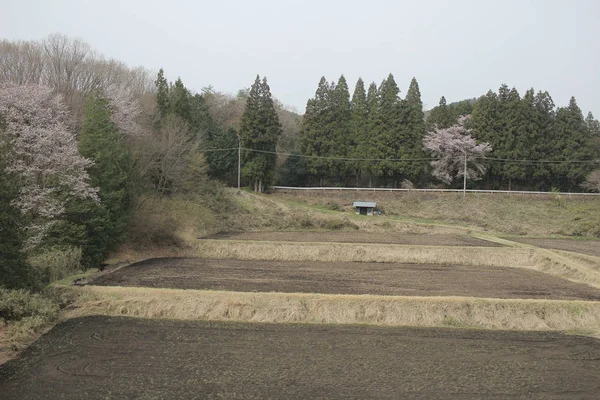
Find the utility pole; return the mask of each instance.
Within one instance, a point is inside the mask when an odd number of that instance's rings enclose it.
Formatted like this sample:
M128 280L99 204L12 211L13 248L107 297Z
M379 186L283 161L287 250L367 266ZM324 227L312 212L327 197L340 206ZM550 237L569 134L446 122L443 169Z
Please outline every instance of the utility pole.
M239 191L241 184L241 142L239 139L238 144L238 180L237 185Z
M467 154L465 149L464 151L464 169L463 174L464 172L463 183L463 197L467 196L466 195L466 191L467 175Z

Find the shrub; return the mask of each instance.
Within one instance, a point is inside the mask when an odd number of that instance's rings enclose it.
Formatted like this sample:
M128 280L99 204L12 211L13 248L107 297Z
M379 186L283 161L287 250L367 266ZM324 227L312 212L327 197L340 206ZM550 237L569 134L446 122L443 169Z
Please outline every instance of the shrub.
M335 211L341 211L342 209L341 205L338 202L334 201L329 201L324 204L324 207L330 210Z
M33 256L29 260L32 266L40 271L44 277L47 283L51 283L82 270L81 261L82 253L81 248L69 246L55 246L42 250L42 252Z
M36 318L48 321L54 320L58 316L59 306L53 300L38 293L34 294L25 290L12 290L0 288L0 319L7 321L19 321L25 318L36 317Z
M344 219L328 219L320 221L320 227L327 230L341 230L345 228L355 229L359 229L358 225L357 225L345 217Z

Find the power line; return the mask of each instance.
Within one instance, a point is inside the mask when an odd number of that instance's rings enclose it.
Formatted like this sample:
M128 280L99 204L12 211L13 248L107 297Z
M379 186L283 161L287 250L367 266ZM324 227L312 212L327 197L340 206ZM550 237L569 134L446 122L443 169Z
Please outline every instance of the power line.
M204 152L211 152L240 150L273 155L313 159L320 159L336 161L381 161L404 162L427 161L435 161L440 159L438 158L429 157L419 158L358 158L340 157L320 156L297 154L246 148L240 147L234 147L219 149L217 148L201 150ZM519 159L512 159L489 157L477 157L476 159L481 160L506 163L511 162L519 163L542 164L558 164L569 163L592 164L600 164L600 160L541 160Z
M502 158L484 157L479 158L492 161L513 162L541 163L600 163L600 160L538 160L516 159L506 159Z
M255 152L270 154L280 155L294 157L304 158L321 159L325 159L341 161L430 161L437 160L437 158L401 158L403 159L395 158L376 159L360 158L332 157L322 156L303 155L299 154L288 153L268 151L242 148L244 150Z

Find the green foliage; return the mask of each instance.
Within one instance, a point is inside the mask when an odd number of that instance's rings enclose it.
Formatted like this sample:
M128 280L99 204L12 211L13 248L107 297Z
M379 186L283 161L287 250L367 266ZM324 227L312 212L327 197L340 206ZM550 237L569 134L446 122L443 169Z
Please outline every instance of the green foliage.
M365 89L363 80L359 78L356 84L351 101L350 134L348 142L349 148L348 154L351 158L362 159L369 158L369 132L368 125L369 111L367 101L367 95ZM356 161L351 164L349 169L353 171L356 177L356 184L359 185L359 180L362 172L368 168L368 164L362 161Z
M3 139L0 131L0 287L4 286L10 288L31 288L35 286L38 280L34 272L27 263L23 249L25 236L24 231L24 217L21 212L13 203L19 192L18 180L17 175L6 170L9 158L9 152L8 145Z
M276 154L269 154L276 151L277 142L283 131L273 101L266 77L261 81L258 75L250 90L244 113L241 120L239 135L242 147L262 151L262 152L243 151L243 160L244 166L242 172L247 179L253 184L255 191L260 192L273 182L276 159Z
M211 142L211 149L234 149L225 151L213 151L207 153L207 160L209 164L209 175L213 177L233 183L237 179L238 153L238 139L237 132L232 128L225 130L216 130L213 135Z
M58 315L59 309L58 305L43 295L38 293L34 294L25 290L11 290L0 288L0 319L6 321L18 321L27 318L36 317L40 317L46 320L54 320Z
M161 68L158 73L157 78L155 82L158 119L157 123L167 114L170 108L169 101L169 90L168 83L164 75L164 70Z
M131 179L133 175L129 153L116 126L111 120L111 113L108 101L97 93L88 97L79 140L79 150L81 154L95 163L88 170L92 186L99 188L100 204L87 201L69 202L66 212L66 218L53 227L47 240L47 244L59 244L66 243L83 248L83 263L88 266L94 266L103 261L109 251L114 250L124 239L132 198L132 187Z
M428 126L428 130L431 131L434 129L443 129L447 128L451 126L456 122L456 118L453 114L449 106L447 104L446 99L443 95L440 99L438 106L434 107L430 112L427 120Z
M491 144L494 152L489 156L507 161L492 162L488 171L487 181L489 186L501 188L504 181L511 191L514 182L527 188L549 190L553 185L564 191L575 189L581 183L592 166L585 163L547 163L515 161L510 160L543 160L552 161L591 160L594 154L589 126L593 123L593 116L588 124L573 97L568 107L558 108L555 112L553 100L547 92L535 93L533 89L528 90L521 99L516 89L509 89L507 85L502 85L497 94L491 91L477 101L474 107L472 119L469 123L477 139Z
M30 264L34 267L41 273L46 283L53 283L77 272L82 270L81 260L82 256L82 251L80 247L62 246L46 248L34 256L30 257Z

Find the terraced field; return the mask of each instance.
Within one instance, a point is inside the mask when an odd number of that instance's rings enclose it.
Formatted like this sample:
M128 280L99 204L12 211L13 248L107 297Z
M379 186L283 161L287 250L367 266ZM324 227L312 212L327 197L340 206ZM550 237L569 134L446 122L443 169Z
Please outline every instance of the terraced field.
M0 391L3 400L50 399L130 399L134 398L157 399L435 399L597 399L600 395L600 340L553 333L440 329L392 328L333 325L295 325L170 321L123 318L89 317L70 320L56 327L25 352L20 358L0 368Z
M585 254L600 257L600 240L583 240L561 239L530 238L529 238L512 238L509 240L529 244L543 248L561 250Z
M187 289L219 290L245 292L267 292L388 295L403 296L459 296L501 298L522 298L600 301L600 291L585 285L571 282L536 271L521 269L477 266L352 262L316 262L247 260L180 258L161 258L147 260L130 265L100 277L91 282L95 285L110 286Z
M436 234L429 235L425 234L411 234L387 232L386 233L372 232L335 232L305 231L293 232L254 232L224 233L203 237L203 239L234 240L263 241L287 241L291 242L348 243L391 244L439 246L474 246L497 247L502 245L493 242L464 235Z
M196 241L196 258L154 258L104 272L80 286L63 289L82 298L70 313L72 318L56 326L16 359L0 366L0 394L2 399L104 399L109 398L180 399L432 399L595 399L600 398L600 341L590 337L566 335L556 330L600 333L600 278L592 256L583 265L552 251L508 244L504 246L466 235L410 235L351 232L252 232L212 236Z

